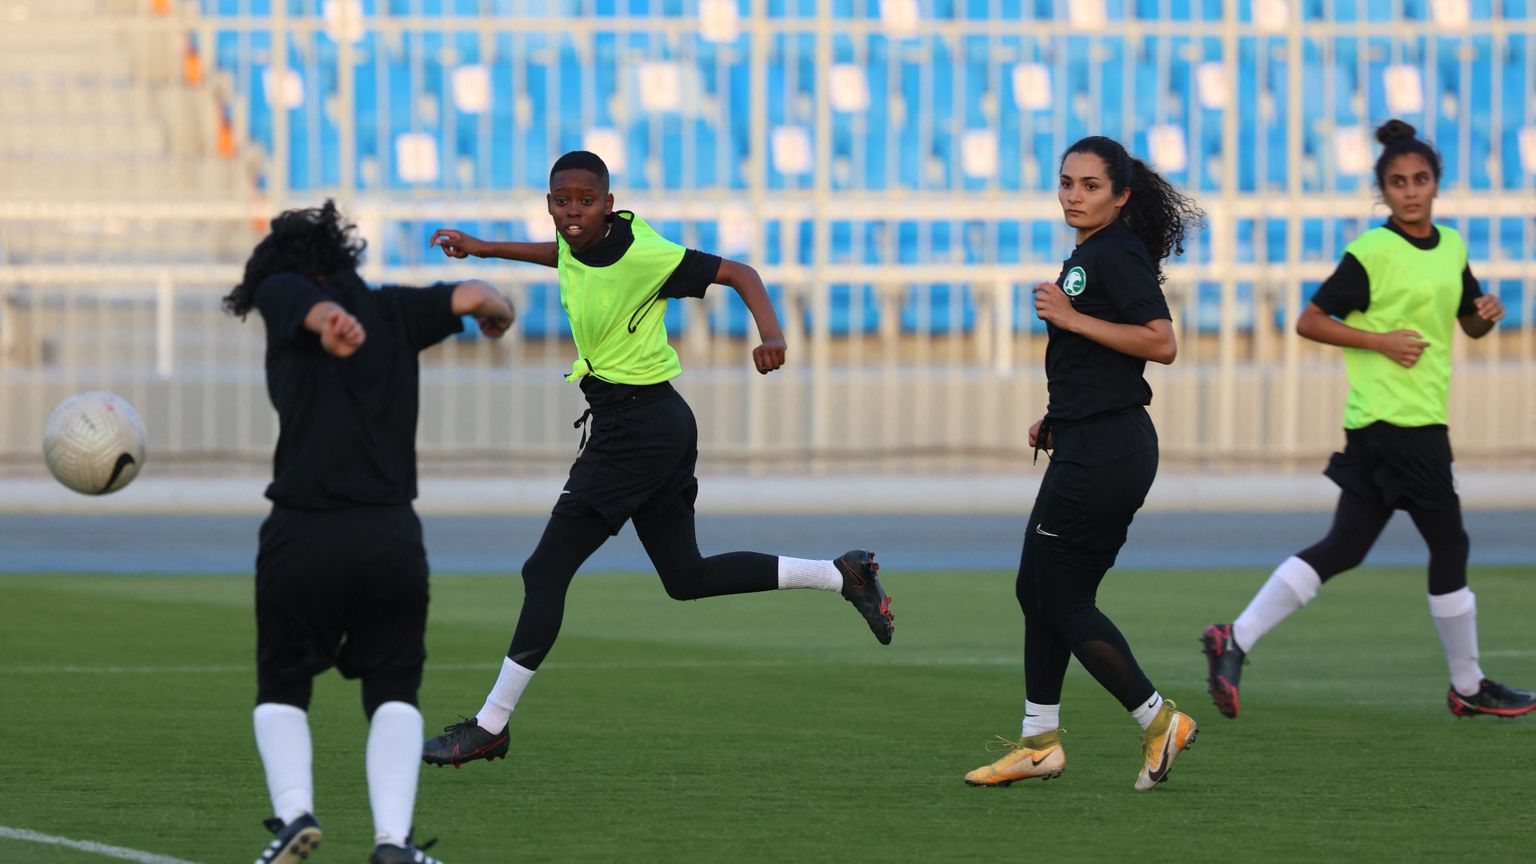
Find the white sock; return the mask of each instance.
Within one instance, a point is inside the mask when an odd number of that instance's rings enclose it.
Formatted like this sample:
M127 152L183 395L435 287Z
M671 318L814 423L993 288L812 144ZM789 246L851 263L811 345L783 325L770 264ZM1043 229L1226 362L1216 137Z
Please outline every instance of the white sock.
M1310 564L1293 555L1278 566L1233 624L1233 637L1241 651L1250 652L1259 639L1290 615L1309 603L1317 594L1321 585L1321 579Z
M1139 707L1130 712L1144 731L1151 725L1164 701L1160 694L1155 691L1151 697Z
M1476 609L1475 596L1467 586L1448 594L1428 596L1430 612L1441 641L1449 668L1452 686L1460 695L1469 696L1477 694L1484 676L1478 662L1479 653L1476 626Z
M508 721L520 698L535 672L520 665L505 657L497 680L480 711L476 714L476 721L481 728L493 733L498 733L508 725Z
M805 588L840 592L843 586L842 575L833 561L800 559L780 556L778 560L778 586L779 590Z
M253 711L253 722L258 749L263 762L274 814L286 824L313 811L312 746L306 711L295 706L279 703L261 703Z
M1021 737L1027 737L1053 731L1059 728L1059 722L1060 704L1042 705L1026 700L1024 716L1021 727Z
M423 736L423 719L417 707L404 702L392 701L381 705L374 711L366 751L366 765L370 803L375 825L375 844L389 844L404 846L411 829L421 758L421 743Z

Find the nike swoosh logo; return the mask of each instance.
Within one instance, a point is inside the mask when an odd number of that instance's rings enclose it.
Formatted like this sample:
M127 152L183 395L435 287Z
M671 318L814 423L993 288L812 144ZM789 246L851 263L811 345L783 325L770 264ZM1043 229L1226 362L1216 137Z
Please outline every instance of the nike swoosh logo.
M1048 753L1037 759L1031 758L1032 765L1036 767L1043 763L1050 753Z
M1170 734L1166 740L1160 764L1156 770L1149 773L1149 780L1155 783L1160 783L1166 775L1169 769L1170 758L1169 749L1172 745L1172 734Z
M1037 534L1049 537L1058 537L1061 535L1045 531L1041 525L1037 524L1035 529Z
M836 568L853 580L853 587L857 589L861 589L865 587L865 581L862 576L862 574L847 564L840 558L835 561Z

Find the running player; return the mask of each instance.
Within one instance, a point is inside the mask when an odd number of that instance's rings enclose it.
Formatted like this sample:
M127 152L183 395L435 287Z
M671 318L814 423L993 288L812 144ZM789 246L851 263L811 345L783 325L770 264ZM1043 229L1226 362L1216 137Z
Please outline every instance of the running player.
M1055 281L1034 286L1035 313L1049 325L1046 359L1049 399L1046 415L1028 430L1031 447L1053 451L1026 529L1015 593L1025 618L1026 703L1019 742L1003 739L1007 750L996 762L967 773L965 781L972 786L1006 786L1023 779L1059 777L1066 763L1059 730L1061 691L1068 663L1073 656L1126 708L1141 727L1142 764L1133 787L1146 792L1165 780L1176 757L1196 739L1196 722L1162 697L1138 665L1119 629L1096 607L1096 592L1126 538L1127 529L1154 480L1158 461L1157 434L1144 408L1153 395L1143 376L1146 361L1171 364L1177 352L1175 333L1162 288L1161 261L1181 248L1186 229L1202 217L1194 205L1115 140L1098 136L1082 139L1066 150L1060 168L1058 196L1067 224L1075 229L1077 245Z
M1350 242L1334 274L1320 288L1297 320L1298 335L1343 349L1350 387L1345 408L1345 450L1334 455L1324 473L1341 488L1332 526L1324 539L1280 563L1234 623L1211 625L1202 636L1211 694L1221 714L1230 718L1238 715L1240 677L1245 657L1267 632L1312 600L1329 578L1360 565L1396 509L1406 511L1429 547L1428 605L1449 666L1448 709L1457 716L1516 716L1536 710L1536 693L1511 688L1485 678L1479 666L1475 600L1466 573L1469 548L1453 473L1447 421L1453 321L1472 339L1486 335L1505 314L1499 297L1483 294L1468 264L1467 251L1459 232L1431 221L1441 170L1439 155L1409 124L1394 119L1376 130L1383 149L1375 165L1375 179L1391 214L1387 222Z
M855 606L881 644L890 643L894 622L872 553L855 549L834 560L806 560L742 551L702 558L695 536L697 428L691 409L668 381L681 373L678 356L668 343L663 318L668 298L701 297L712 282L734 287L751 312L762 340L752 353L757 371L766 374L784 365L786 348L772 304L756 271L748 265L682 247L663 238L630 211L614 212L607 165L594 153L576 150L559 158L552 167L547 205L558 235L554 243L489 243L452 229L437 230L431 241L451 257L493 257L541 264L559 270L561 303L569 319L578 356L567 379L579 383L589 406L578 426L590 419L591 430L540 540L522 570L526 596L500 675L476 716L451 726L424 745L423 760L436 766L503 757L508 751L508 721L523 691L554 644L561 625L568 586L581 564L630 519L670 598L680 600L798 587L838 592Z
M319 844L323 834L315 815L308 714L314 676L335 665L345 677L362 680L363 709L371 724L364 757L376 834L371 864L437 864L410 840L423 723L416 701L422 674L429 573L419 522L411 503L416 495L415 437L418 411L418 352L462 329L461 315L473 315L486 336L500 337L514 321L512 305L483 282L370 291L355 272L364 244L328 200L323 207L288 211L277 217L247 263L243 281L223 299L224 310L243 319L252 309L259 311L267 330L266 381L280 423L272 483L265 490L273 509L261 527L256 573L258 691L253 726L276 817L265 823L276 836L256 863L298 864Z

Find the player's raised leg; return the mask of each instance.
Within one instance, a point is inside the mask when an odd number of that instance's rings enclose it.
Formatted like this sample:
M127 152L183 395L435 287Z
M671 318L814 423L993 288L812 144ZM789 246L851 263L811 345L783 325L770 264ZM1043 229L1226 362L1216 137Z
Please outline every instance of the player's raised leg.
M702 557L697 544L694 504L698 491L691 454L677 468L677 476L633 515L634 526L670 597L681 600L776 590L807 589L837 592L852 604L881 644L890 644L895 629L890 599L878 578L879 566L872 551L852 550L835 559L806 559L742 551Z

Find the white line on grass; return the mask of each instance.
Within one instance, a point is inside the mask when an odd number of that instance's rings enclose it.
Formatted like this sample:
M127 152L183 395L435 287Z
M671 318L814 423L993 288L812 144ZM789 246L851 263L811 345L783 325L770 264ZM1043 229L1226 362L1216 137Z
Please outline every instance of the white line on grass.
M46 834L23 829L0 826L0 838L24 841L64 847L112 858L146 864L196 864L187 860L122 847Z
M865 662L850 660L831 660L816 657L745 660L682 659L649 661L549 661L541 665L542 669L598 670L777 668L812 667L879 667L912 668L1006 666L1021 663L1017 654L991 656L923 657ZM55 665L0 666L0 674L188 674L234 674L255 672L255 665L185 665L163 666ZM482 671L500 669L499 663L427 663L426 671ZM1482 651L1481 658L1521 658L1536 657L1536 650L1528 649ZM1415 656L1422 651L1398 650L1381 650L1372 652L1371 657L1384 658ZM1168 659L1151 652L1147 657Z
M540 668L582 670L761 668L784 668L814 666L889 666L894 667L983 666L1015 664L1020 662L1017 656L926 658L868 663L810 658L801 659L735 660L684 659L649 661L548 661ZM86 665L42 665L0 666L0 674L216 674L254 673L255 665L106 666ZM428 663L427 671L482 671L500 669L500 663Z

